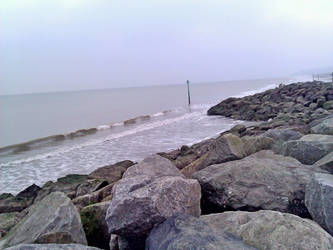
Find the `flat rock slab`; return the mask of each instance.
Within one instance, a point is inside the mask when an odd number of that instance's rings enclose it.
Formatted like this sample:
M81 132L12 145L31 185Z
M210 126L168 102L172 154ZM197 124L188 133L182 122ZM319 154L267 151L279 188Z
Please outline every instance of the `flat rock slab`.
M170 218L152 230L149 235L146 241L146 250L163 250L170 249L199 250L203 249L218 250L233 250L237 249L241 250L250 249L256 249L245 244L238 238L221 230L215 230L202 220L188 215L178 215Z
M13 246L15 247L5 248L8 250L98 250L99 248L92 247L78 244L19 244L21 245Z
M333 151L333 136L329 135L324 135L310 134L304 136L298 140L294 140L286 142L282 145L281 153L286 156L290 156L295 158L304 164L311 165L313 164L328 154Z
M305 199L305 203L310 213L315 221L325 229L333 236L333 175L328 174L316 173L313 177L311 182L307 185Z
M304 199L305 185L310 182L310 177L313 172L313 168L302 164L295 159L275 154L272 151L264 150L247 157L243 159L210 166L194 174L192 177L198 180L202 188L202 201L201 205L203 213L220 212L232 209L251 209L256 210L261 209L265 209L290 212L307 217L308 214L303 203Z
M79 214L76 208L68 197L64 193L54 192L49 195L39 202L31 206L27 215L13 228L9 232L6 236L3 241L0 242L0 248L12 246L23 243L33 243L42 235L49 233L62 232L69 232L74 242L86 245L87 244L86 237L83 230Z
M216 214L202 216L199 218L217 230L229 232L239 237L247 244L259 249L282 250L306 250L313 249L322 250L333 249L333 238L316 223L310 220L301 218L295 215L266 210L255 212L243 212L239 211L235 212L227 212Z

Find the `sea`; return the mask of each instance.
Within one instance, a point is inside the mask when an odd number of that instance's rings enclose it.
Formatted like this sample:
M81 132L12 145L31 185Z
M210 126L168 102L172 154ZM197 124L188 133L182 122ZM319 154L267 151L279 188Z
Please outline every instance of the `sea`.
M257 80L230 81L210 83L190 83L191 105L188 105L187 84L94 90L0 96L0 193L9 193L16 194L32 184L41 185L50 180L54 181L58 178L70 174L87 174L100 167L128 159L134 161L139 161L148 155L160 152L167 152L185 145L191 145L200 141L217 136L222 132L243 121L234 120L219 116L207 116L207 110L212 106L229 97L241 97L275 87L282 83L287 83L290 79L263 79Z

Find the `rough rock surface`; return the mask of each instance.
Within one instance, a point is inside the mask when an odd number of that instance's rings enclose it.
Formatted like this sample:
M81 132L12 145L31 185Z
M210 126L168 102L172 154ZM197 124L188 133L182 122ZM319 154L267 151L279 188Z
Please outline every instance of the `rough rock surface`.
M333 136L325 135L310 134L304 136L298 140L293 140L286 142L282 145L281 152L284 155L293 157L298 160L304 164L311 165L318 161L326 155L333 151Z
M77 244L21 244L13 247L7 248L5 249L9 250L97 250L100 248L91 247L83 245Z
M304 217L308 217L308 213L304 205L304 198L305 186L310 180L313 167L303 165L293 158L274 154L272 151L264 150L240 160L234 161L210 166L194 174L192 177L198 180L202 188L202 200L201 206L203 213L220 212L233 209L242 210L254 210L265 209L290 212Z
M315 134L320 134L333 135L333 118L329 118L327 119L326 119L317 125L311 128L311 132Z
M305 199L305 203L307 208L314 220L332 235L333 235L333 175L320 173L316 173L313 177L311 181L306 188Z
M97 169L88 175L89 180L90 179L104 179L111 183L115 182L121 179L124 173L130 166L134 165L134 162L127 160L125 160L112 165L105 166Z
M27 215L13 228L10 231L0 243L0 248L5 246L6 247L12 246L23 243L32 243L37 240L37 238L46 233L63 232L69 232L76 243L87 244L86 239L79 215L75 207L69 198L65 196L65 194L58 192L53 192L41 201L31 206Z
M18 223L19 219L18 215L20 214L17 212L12 212L10 213L1 213L0 216L0 239L14 226Z
M131 167L126 171L123 177L114 187L112 201L107 211L106 220L110 233L117 234L130 240L135 238L135 241L143 240L152 228L157 224L161 223L167 218L179 213L183 213L198 216L200 215L200 205L201 191L199 183L195 180L191 179L185 179L176 167L167 159L157 155L146 157L142 162Z
M80 213L82 224L88 241L88 245L98 247L106 250L109 246L110 235L108 232L108 228L105 220L106 212L110 204L110 200L106 202L96 203L83 208Z
M40 201L45 197L51 193L57 191L65 193L69 198L73 199L76 195L76 191L79 185L85 183L87 179L87 175L83 175L71 174L73 175L68 175L64 177L60 178L55 182L50 181L44 184L42 188L39 192L35 200L35 202Z
M182 249L187 250L193 250L206 249L215 250L256 249L245 244L238 238L221 230L215 230L202 220L188 215L181 215L177 216L174 216L168 219L151 231L146 241L146 250Z
M227 212L202 216L199 218L217 230L224 230L242 238L245 243L259 249L284 250L306 250L313 249L322 250L333 249L333 238L316 223L310 220L301 218L295 215L266 210L262 210L257 212L243 212L239 211L235 212Z
M23 210L27 207L31 205L34 201L40 190L41 189L37 185L33 184L15 196L11 194L4 193L0 195L0 213L15 212L19 212Z
M34 243L41 244L53 244L51 243L58 244L69 244L75 242L75 241L72 237L71 233L67 232L52 232L50 233L46 233L39 236L34 242Z
M325 170L332 174L333 174L333 152L332 152L328 154L315 163L314 165L317 167Z

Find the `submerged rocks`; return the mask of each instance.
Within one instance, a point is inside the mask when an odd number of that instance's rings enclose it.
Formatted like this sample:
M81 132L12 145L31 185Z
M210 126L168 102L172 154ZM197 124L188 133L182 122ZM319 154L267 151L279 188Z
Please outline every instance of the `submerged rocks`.
M132 246L134 249L139 248L149 231L156 225L162 222L167 218L179 213L189 214L195 216L200 216L200 204L201 192L199 183L195 180L189 179L185 179L179 171L169 160L157 155L153 155L146 158L141 162L129 168L125 173L123 177L114 187L112 200L106 214L106 220L110 233L116 234L126 238L130 241L135 242L136 246Z
M315 249L322 250L333 249L333 238L316 223L310 220L301 218L295 215L266 210L255 212L243 212L239 211L235 212L224 212L224 213L201 216L200 219L216 230L226 231L240 237L246 244L259 249L264 249L279 250L283 249L294 250L304 250Z
M41 201L29 207L28 213L14 228L13 227L0 244L0 248L12 246L22 243L34 243L40 236L47 234L59 232L69 232L74 242L73 243L87 244L86 238L82 226L79 214L69 198L65 196L65 194L58 192L53 192Z
M333 175L328 174L317 173L313 177L311 182L307 186L305 196L305 204L314 220L332 235L333 235Z
M215 230L202 220L188 215L180 215L178 216L174 216L168 219L151 231L146 241L146 250L182 249L195 250L203 249L218 250L233 250L237 249L241 250L250 249L256 249L246 245L238 238L228 233L226 233L222 230Z
M215 212L221 212L227 210L254 210L265 209L289 212L305 217L310 217L304 205L304 198L305 186L310 180L311 173L313 172L312 168L304 165L292 158L274 154L273 152L264 150L247 157L243 159L210 166L194 174L192 177L198 180L202 188L202 202L201 207L204 214Z
M304 164L310 165L313 164L329 153L333 151L333 136L329 135L324 135L310 134L302 137L298 140L292 140L284 143L281 148L281 153L286 156L290 156L295 158Z

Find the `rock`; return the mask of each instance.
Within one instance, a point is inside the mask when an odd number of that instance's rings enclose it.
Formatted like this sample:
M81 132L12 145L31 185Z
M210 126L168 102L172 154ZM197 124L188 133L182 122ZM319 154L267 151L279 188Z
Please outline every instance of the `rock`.
M89 180L86 180L88 181L81 184L77 187L75 197L86 195L98 190L108 185L109 184L108 181L99 179L93 179Z
M240 135L244 132L246 131L246 126L243 124L238 124L236 125L230 129L231 134L232 133L235 133L236 135Z
M18 215L20 214L17 212L11 212L9 213L1 213L0 216L0 239L14 226L18 223L19 219Z
M274 210L293 213L305 217L310 217L304 205L304 198L305 186L309 181L314 168L304 165L292 158L274 154L273 152L264 150L247 157L243 159L210 166L192 175L192 177L198 180L202 188L202 196L201 207L204 214L215 212L222 212L226 210L242 210L255 211L261 209Z
M65 196L65 194L58 192L53 192L41 201L31 206L27 215L13 228L9 232L0 244L0 250L1 246L6 247L12 246L23 243L33 243L42 235L47 233L66 232L70 233L75 242L73 243L87 244L86 238L82 226L79 214L69 198Z
M118 240L118 236L114 234L111 234L110 238L109 249L112 250L119 250Z
M98 248L92 247L87 246L78 244L21 244L13 247L7 248L5 249L7 250L98 250Z
M201 157L184 168L181 171L185 176L190 177L193 173L205 168L210 165L224 162L243 158L245 156L244 147L242 140L238 136L231 134L226 134L216 139L217 140L211 143L209 150Z
M316 173L313 177L311 181L306 188L305 199L305 203L307 208L314 220L332 235L333 235L333 175L320 173Z
M130 243L124 238L114 234L111 234L110 239L110 245L109 243L110 250L132 250L133 248L136 249L135 243L134 242L134 247L130 246Z
M97 203L104 201L111 200L112 198L112 191L114 184L114 183L108 185L103 188L96 191L92 193L77 197L72 200L73 204L76 206L79 211L84 207Z
M313 164L329 153L333 151L333 136L325 135L310 134L304 136L298 140L294 140L283 143L281 151L284 156L290 156L295 158L304 164L310 165Z
M317 167L325 170L332 174L333 174L333 152L332 152L328 154L315 163L315 164L313 165Z
M90 179L104 179L111 183L115 182L121 179L123 174L130 166L134 165L134 162L127 160L125 160L112 165L105 166L97 169L88 175L89 180Z
M64 177L60 178L55 182L50 181L44 184L42 188L39 192L35 200L36 201L40 201L45 197L51 193L57 191L65 193L70 199L74 198L76 194L76 191L79 185L85 183L87 179L87 175L82 175L72 174Z
M199 183L195 180L191 179L185 179L179 171L169 160L157 155L153 155L143 160L142 162L131 167L127 170L120 181L115 184L113 191L113 197L110 205L107 211L106 220L110 233L116 234L131 241L135 241L137 245L143 242L146 236L153 227L162 222L167 218L179 213L183 213L198 216L200 215L200 204L201 192Z
M15 196L14 196L10 194L4 194L0 195L0 213L17 212L19 212L23 210L32 204L38 193L40 189L37 185L33 184Z
M88 241L88 245L98 247L104 249L108 249L109 245L110 235L108 232L108 228L105 220L106 212L110 204L110 200L106 202L103 202L94 204L83 208L80 213L82 224Z
M315 134L320 134L333 135L333 118L329 118L331 119L326 119L319 124L311 128L311 132Z
M329 110L333 109L333 101L328 101L324 103L323 106L324 109Z
M248 245L261 249L265 249L278 250L282 249L299 250L319 249L324 250L329 249L333 249L333 238L316 223L310 220L301 218L297 216L290 214L266 210L262 210L257 212L243 212L239 211L235 212L227 212L216 214L201 216L200 219L216 230L224 231L224 230L241 238Z
M263 134L263 136L268 137L274 140L275 141L283 141L283 142L291 140L296 140L300 139L303 135L303 134L295 130L286 128L288 129L271 129L267 131Z
M242 136L243 148L244 151L246 157L247 156L262 150L266 150L271 149L272 146L274 142L271 138L263 136L244 136L243 138Z
M151 231L146 241L146 250L182 249L195 250L203 249L218 250L255 249L245 244L238 238L228 233L226 233L222 230L215 230L202 220L188 215L180 215L178 216L174 216L168 219Z
M46 233L39 236L34 242L34 243L41 244L55 243L56 244L69 244L75 242L75 241L72 237L71 233L67 232L52 232L50 233Z

